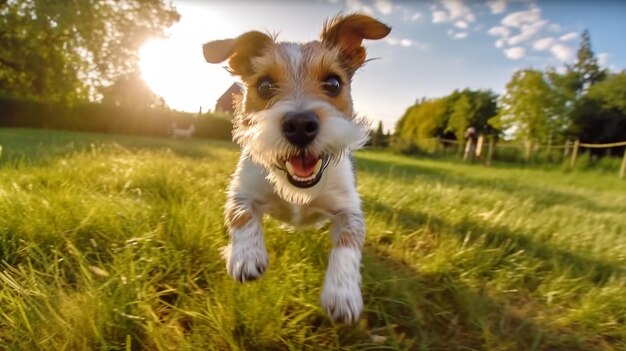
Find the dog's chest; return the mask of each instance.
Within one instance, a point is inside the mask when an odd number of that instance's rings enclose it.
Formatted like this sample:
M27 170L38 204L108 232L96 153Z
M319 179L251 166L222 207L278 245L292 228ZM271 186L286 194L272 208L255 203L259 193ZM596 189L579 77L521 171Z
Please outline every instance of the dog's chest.
M278 198L277 200L267 203L267 213L276 219L294 226L305 226L315 224L328 219L328 215L323 208L313 205L294 205Z

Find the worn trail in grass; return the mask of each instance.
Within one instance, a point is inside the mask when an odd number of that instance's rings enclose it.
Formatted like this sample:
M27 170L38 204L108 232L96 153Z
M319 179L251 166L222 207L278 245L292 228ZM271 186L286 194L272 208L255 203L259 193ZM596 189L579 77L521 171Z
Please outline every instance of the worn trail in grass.
M292 231L269 219L264 226L271 265L262 280L240 285L228 278L218 250L228 241L221 221L224 190L237 159L237 149L229 143L194 140L172 140L26 130L0 130L0 261L0 348L12 350L165 349L349 349L486 350L625 350L626 346L626 184L611 174L504 168L417 159L380 152L357 152L358 177L368 229L362 272L366 309L357 327L332 326L319 308L319 295L330 245L327 228Z

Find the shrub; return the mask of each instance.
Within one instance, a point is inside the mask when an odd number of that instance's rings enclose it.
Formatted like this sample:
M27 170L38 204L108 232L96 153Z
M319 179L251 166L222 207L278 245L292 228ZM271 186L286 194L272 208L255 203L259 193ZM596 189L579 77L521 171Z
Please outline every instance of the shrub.
M179 127L185 127L193 123L196 129L195 136L205 138L224 139L231 140L232 121L226 116L209 114L199 115L168 110L124 108L111 105L91 103L83 103L70 106L60 104L10 98L0 97L0 127L13 127L66 130L120 134L144 135L153 136L168 136L171 132L171 127L174 122Z

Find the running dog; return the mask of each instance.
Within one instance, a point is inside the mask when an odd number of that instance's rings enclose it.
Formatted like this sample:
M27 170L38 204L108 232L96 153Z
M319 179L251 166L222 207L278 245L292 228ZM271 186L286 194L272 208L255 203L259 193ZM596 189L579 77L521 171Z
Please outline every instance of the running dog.
M322 307L334 322L353 324L358 320L363 306L360 288L361 277L360 272L361 251L365 237L365 227L360 198L356 188L351 151L360 148L367 141L369 126L363 119L355 117L351 95L351 82L355 73L366 61L366 50L362 45L364 39L382 39L390 33L390 27L366 15L352 14L338 16L324 23L320 40L304 43L278 42L275 37L256 31L247 32L236 38L213 41L203 45L203 54L208 63L218 63L228 60L228 71L243 81L246 91L236 104L233 138L241 146L241 156L229 187L225 209L225 220L230 236L230 244L223 251L229 275L241 282L251 281L262 275L268 266L268 256L263 237L261 221L265 213L295 226L314 224L322 220L330 220L333 246L330 256L321 297Z

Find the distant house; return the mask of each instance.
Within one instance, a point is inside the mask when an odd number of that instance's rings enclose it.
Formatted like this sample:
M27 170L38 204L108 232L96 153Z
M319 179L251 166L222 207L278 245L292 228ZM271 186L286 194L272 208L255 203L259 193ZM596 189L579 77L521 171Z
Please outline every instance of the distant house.
M218 112L233 114L234 110L233 103L233 95L238 94L236 95L241 95L243 92L243 88L242 83L234 82L222 95L216 102L215 111Z

